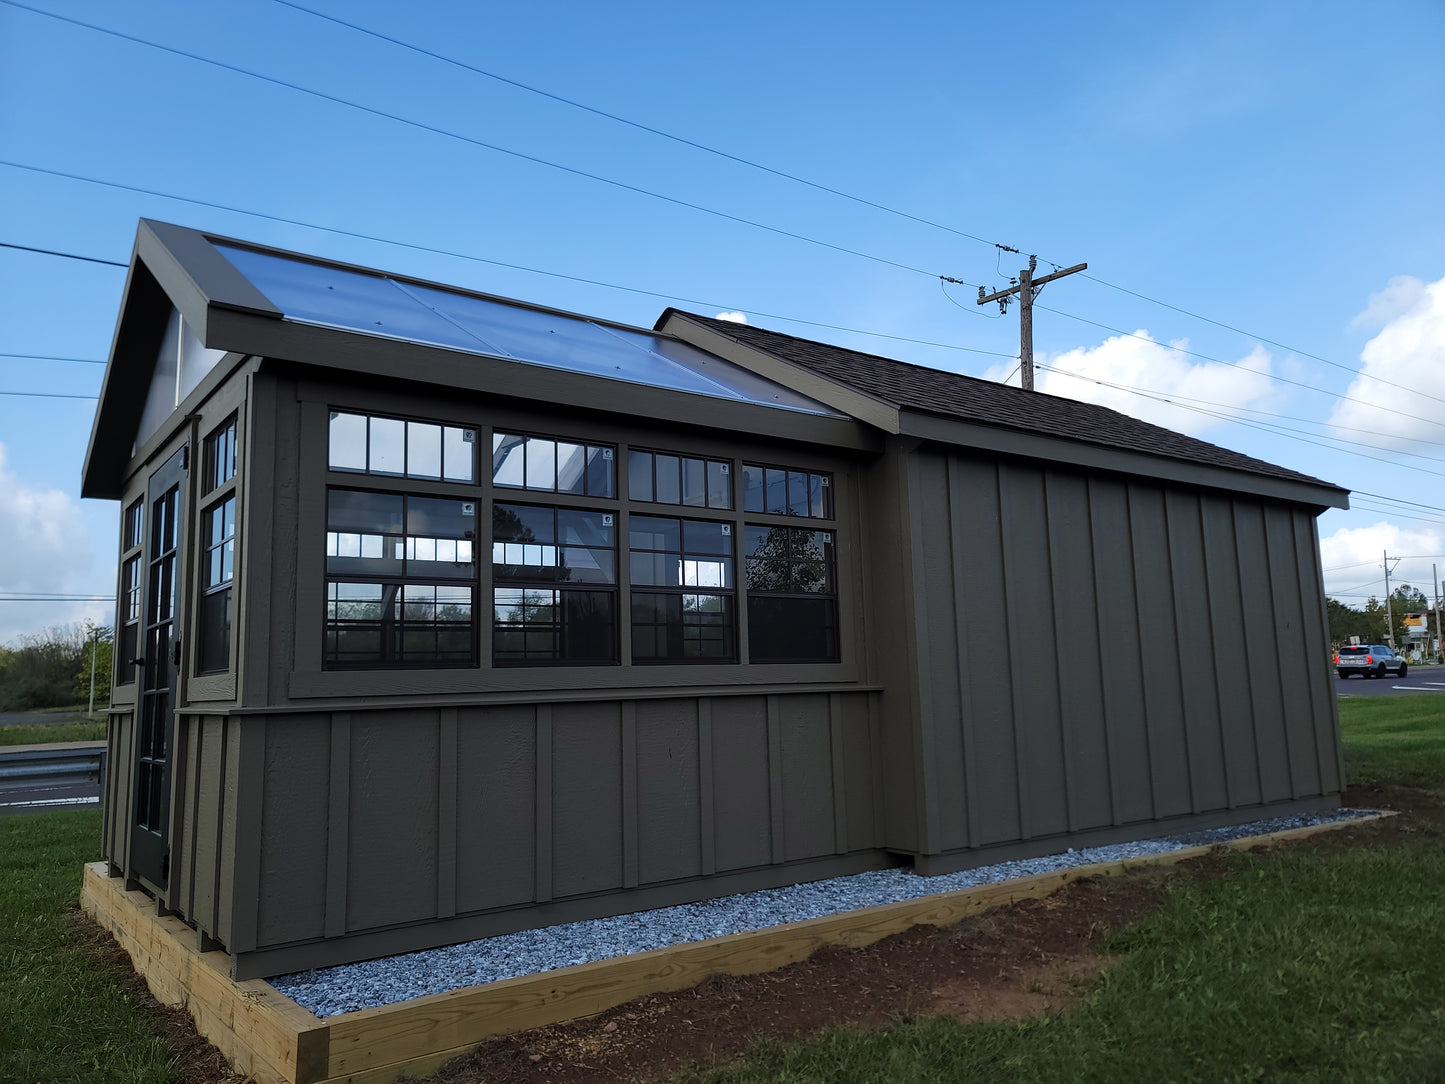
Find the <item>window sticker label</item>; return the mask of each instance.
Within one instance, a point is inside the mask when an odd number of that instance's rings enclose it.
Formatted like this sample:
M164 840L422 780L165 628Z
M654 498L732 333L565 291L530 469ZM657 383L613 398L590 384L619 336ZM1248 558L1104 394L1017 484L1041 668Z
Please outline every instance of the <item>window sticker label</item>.
M729 474L730 470L730 464L726 463L721 463L721 473L725 475Z
M731 536L731 524L721 524L721 532L723 536Z
M830 477L824 474L821 478L821 485L824 487L830 487Z
M463 431L462 438L465 443L473 443L474 441L475 434L473 430L468 429Z
M461 506L463 516L475 516L475 504L472 502L463 502Z
M603 456L604 460L613 460L613 449L609 448L603 448Z
M822 532L821 538L824 543L831 543L832 541L831 533L827 532Z
M614 518L613 514L603 514L602 519L602 524L605 526L612 526L614 522Z

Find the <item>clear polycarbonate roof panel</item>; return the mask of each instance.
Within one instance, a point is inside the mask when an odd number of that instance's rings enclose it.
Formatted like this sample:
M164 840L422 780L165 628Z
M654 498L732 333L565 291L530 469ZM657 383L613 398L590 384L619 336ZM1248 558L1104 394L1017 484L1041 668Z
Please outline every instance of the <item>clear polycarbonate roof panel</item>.
M215 247L289 320L448 348L578 373L815 414L837 415L826 406L697 348L647 332L618 328L575 317L306 261L217 243Z

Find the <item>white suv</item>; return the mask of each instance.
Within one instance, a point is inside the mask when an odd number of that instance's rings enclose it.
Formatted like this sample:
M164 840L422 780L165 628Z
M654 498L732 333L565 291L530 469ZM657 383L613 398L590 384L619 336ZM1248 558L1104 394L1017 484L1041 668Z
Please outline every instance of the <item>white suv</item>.
M1398 677L1404 677L1407 671L1407 664L1405 659L1397 655L1387 645L1371 644L1345 646L1340 648L1334 659L1339 677L1343 679L1355 674L1371 677L1383 677L1389 671L1395 671Z

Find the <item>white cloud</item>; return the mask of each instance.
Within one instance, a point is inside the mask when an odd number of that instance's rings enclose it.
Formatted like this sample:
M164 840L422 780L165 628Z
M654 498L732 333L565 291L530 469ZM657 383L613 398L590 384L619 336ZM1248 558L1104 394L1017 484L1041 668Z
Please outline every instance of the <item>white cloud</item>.
M1160 344L1141 329L1132 336L1112 336L1096 347L1080 348L1042 359L1046 367L1037 376L1036 387L1048 393L1100 404L1153 423L1196 435L1220 423L1224 419L1198 412L1205 409L1214 415L1237 416L1242 408L1266 405L1271 393L1271 355L1260 346L1235 364L1197 360L1182 352L1188 348L1188 339ZM1172 398L1189 404L1186 408L1159 400Z
M1445 405L1419 392L1445 398L1445 277L1427 285L1412 278L1396 278L1380 293L1373 296L1367 308L1355 319L1357 324L1381 325L1381 329L1361 351L1363 366L1345 394L1355 401L1340 400L1329 419L1343 437L1351 437L1349 427L1384 434L1387 445L1406 451L1426 451L1421 442L1439 443L1445 436L1445 427L1428 419L1445 423Z
M749 323L746 314L740 311L725 311L717 313L715 318L720 320L744 324Z
M1383 521L1365 527L1342 528L1321 539L1320 546L1326 594L1359 609L1371 595L1382 601L1385 595L1383 558L1385 553L1404 557L1398 563L1392 560L1391 590L1406 582L1432 598L1431 558L1416 556L1445 553L1445 530L1421 526L1407 528Z
M6 447L0 443L0 556L0 593L88 593L96 589L96 580L107 584L112 577L93 573L91 548L81 508L71 496L61 491L30 488L8 467ZM98 623L109 621L109 604L0 602L0 643L9 643L19 636L52 626L90 619Z

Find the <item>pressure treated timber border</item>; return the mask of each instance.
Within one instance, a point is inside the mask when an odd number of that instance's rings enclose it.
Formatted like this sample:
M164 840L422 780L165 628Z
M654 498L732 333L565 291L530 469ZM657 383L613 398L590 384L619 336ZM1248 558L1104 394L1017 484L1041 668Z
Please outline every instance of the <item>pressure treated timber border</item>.
M948 925L976 913L1024 899L1045 897L1072 881L1149 866L1175 864L1220 847L1244 851L1395 815L1381 811L1372 815L1111 862L1102 862L559 969L320 1019L262 980L233 981L228 977L229 957L221 951L198 952L195 933L176 917L157 917L152 899L137 891L126 892L101 862L86 865L81 906L119 940L159 1001L189 1010L200 1033L217 1046L239 1072L249 1073L257 1084L388 1084L404 1074L423 1075L492 1036L591 1015L642 995L687 988L714 974L748 974L768 971L805 958L824 945L864 946L918 924Z

